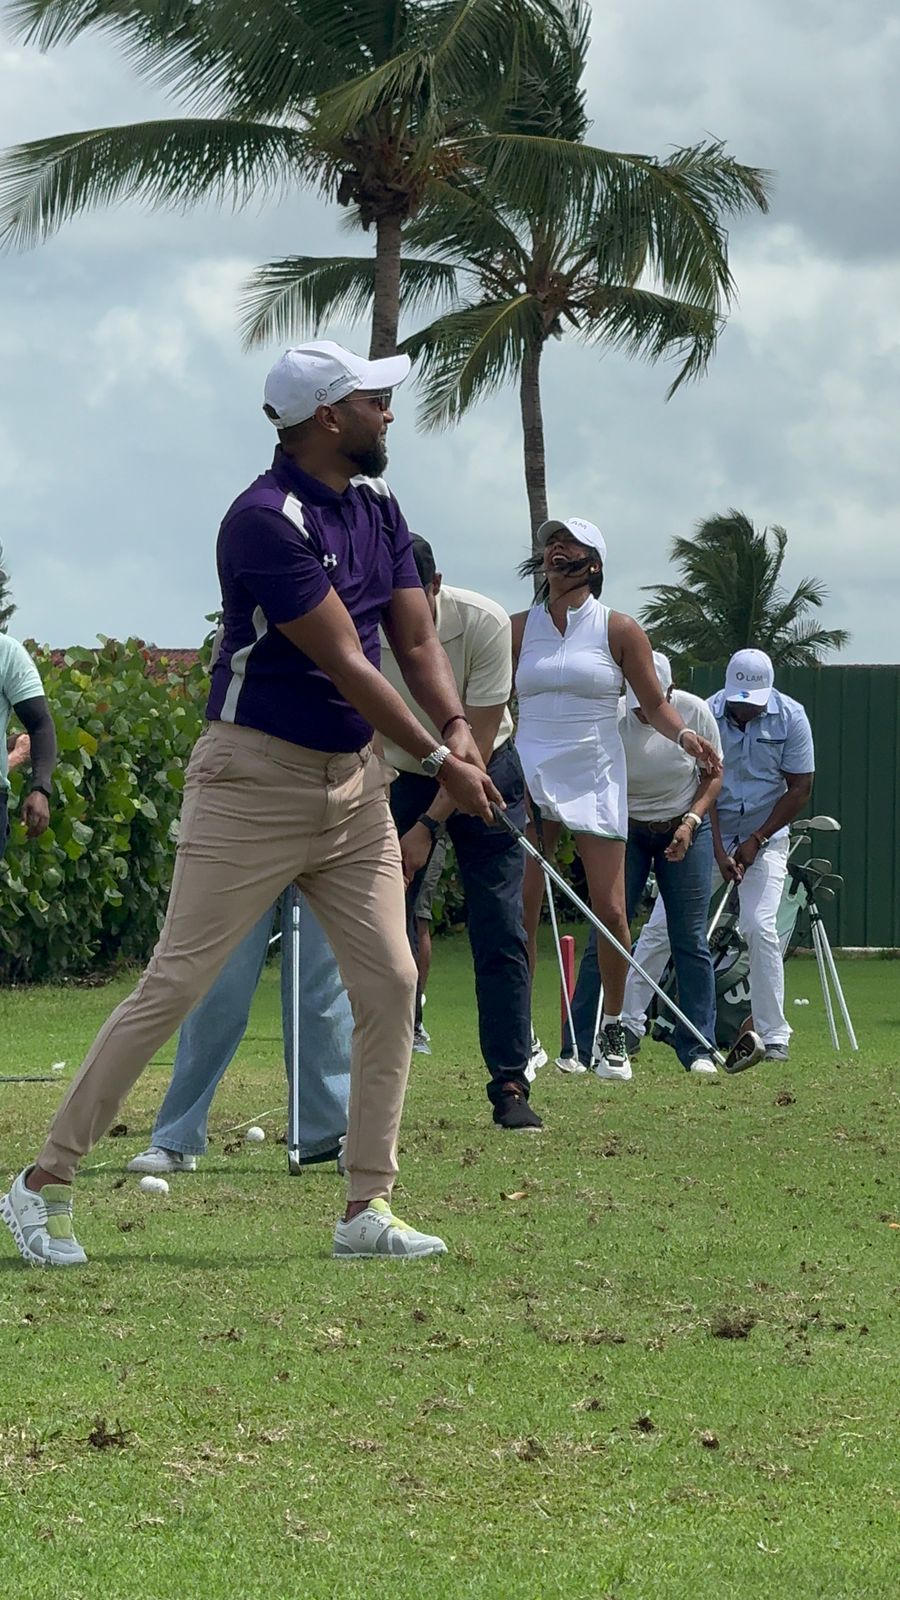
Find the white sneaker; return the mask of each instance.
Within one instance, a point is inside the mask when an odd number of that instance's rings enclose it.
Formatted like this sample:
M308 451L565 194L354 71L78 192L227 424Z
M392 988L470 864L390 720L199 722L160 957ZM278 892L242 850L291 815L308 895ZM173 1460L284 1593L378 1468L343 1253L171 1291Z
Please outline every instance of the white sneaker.
M31 1168L27 1168L15 1179L8 1193L0 1198L0 1216L9 1228L20 1254L29 1265L66 1267L86 1264L87 1257L74 1235L72 1220L72 1189L70 1185L48 1184L38 1194L26 1187L25 1180Z
M692 1060L689 1069L692 1074L708 1076L718 1075L717 1068L713 1061L707 1057L700 1057Z
M447 1253L447 1247L443 1239L418 1232L393 1214L389 1205L382 1197L371 1201L365 1210L356 1215L350 1222L338 1221L335 1229L332 1255L338 1259L361 1259L379 1256L412 1259Z
M585 1074L588 1070L577 1056L565 1056L561 1055L556 1058L555 1064L559 1072L566 1075L578 1075Z
M630 1081L632 1077L632 1070L627 1047L626 1032L621 1022L615 1023L611 1022L598 1030L594 1047L595 1054L592 1063L592 1069L598 1077L605 1080Z
M595 1056L592 1062L592 1070L599 1079L610 1081L631 1081L633 1074L630 1061L627 1057L623 1060L611 1060L602 1055Z
M531 1032L531 1049L529 1059L525 1071L526 1080L530 1083L535 1081L537 1071L547 1063L548 1056L533 1028Z
M192 1172L196 1170L197 1160L196 1156L166 1150L160 1147L152 1146L145 1151L139 1154L128 1163L126 1170L139 1173L159 1175L180 1172Z

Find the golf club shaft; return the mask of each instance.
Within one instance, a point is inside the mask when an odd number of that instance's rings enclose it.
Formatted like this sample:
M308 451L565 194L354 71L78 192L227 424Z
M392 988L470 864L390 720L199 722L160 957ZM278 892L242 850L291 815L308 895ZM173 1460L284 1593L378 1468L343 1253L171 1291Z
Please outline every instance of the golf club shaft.
M289 1154L299 1160L300 1084L299 1062L300 1002L300 902L298 889L293 888L291 900L291 928L290 951L292 1016L291 1067L290 1099L291 1103L291 1122Z
M817 926L822 955L831 978L851 1047L853 1051L858 1051L858 1043L837 970L830 944L822 924L818 921Z
M823 995L830 1037L834 1049L838 1050L840 1046L836 1026L829 982L829 976L822 946L822 931L816 916L811 920L813 942Z
M545 874L566 896L628 964L651 988L668 1009L709 1053L712 1059L720 1065L724 1065L724 1058L715 1045L706 1039L691 1021L634 959L631 954L580 898L553 865L547 861L525 835L499 807L495 805L494 812L497 820L503 823L527 852L542 868Z

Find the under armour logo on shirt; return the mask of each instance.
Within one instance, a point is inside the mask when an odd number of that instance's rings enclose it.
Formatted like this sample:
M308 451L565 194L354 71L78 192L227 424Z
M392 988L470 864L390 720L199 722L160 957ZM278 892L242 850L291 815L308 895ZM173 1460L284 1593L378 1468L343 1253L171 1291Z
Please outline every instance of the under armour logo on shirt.
M323 558L323 566L326 570L336 568L338 561L337 555L331 554L326 554Z

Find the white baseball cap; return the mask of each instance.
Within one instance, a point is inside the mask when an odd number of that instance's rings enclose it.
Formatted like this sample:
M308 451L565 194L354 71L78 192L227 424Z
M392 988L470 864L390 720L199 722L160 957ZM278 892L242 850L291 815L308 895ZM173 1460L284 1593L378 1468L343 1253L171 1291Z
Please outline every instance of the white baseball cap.
M652 655L658 681L663 694L665 696L673 681L671 665L667 655L653 650ZM630 684L626 684L625 697L627 710L632 711L640 709L640 703Z
M402 384L409 374L412 361L405 354L372 361L366 360L330 341L320 341L288 349L269 371L265 384L264 402L276 415L269 418L280 430L310 419L320 405L337 403L358 390L378 392L392 389Z
M552 519L543 523L537 531L536 542L539 547L545 546L551 535L556 532L567 532L577 541L596 550L605 564L607 553L606 542L601 532L594 524L583 519L573 517L565 520Z
M774 683L774 669L771 659L764 651L748 648L735 653L730 660L726 669L725 692L726 701L741 702L759 706L766 706Z

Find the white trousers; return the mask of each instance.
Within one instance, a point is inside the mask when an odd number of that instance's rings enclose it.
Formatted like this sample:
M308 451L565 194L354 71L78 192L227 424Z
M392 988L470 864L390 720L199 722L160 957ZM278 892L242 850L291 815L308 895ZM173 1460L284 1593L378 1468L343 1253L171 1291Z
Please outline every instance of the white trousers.
M784 1015L784 971L776 918L786 875L789 844L788 836L770 842L747 870L739 887L739 931L749 947L749 980L754 1027L766 1045L787 1045L792 1031ZM634 958L653 980L658 983L670 956L670 951L664 903L660 895L633 951ZM641 1036L644 1032L647 1009L654 991L632 968L626 982L623 1023ZM721 875L715 870L711 893L722 883Z

